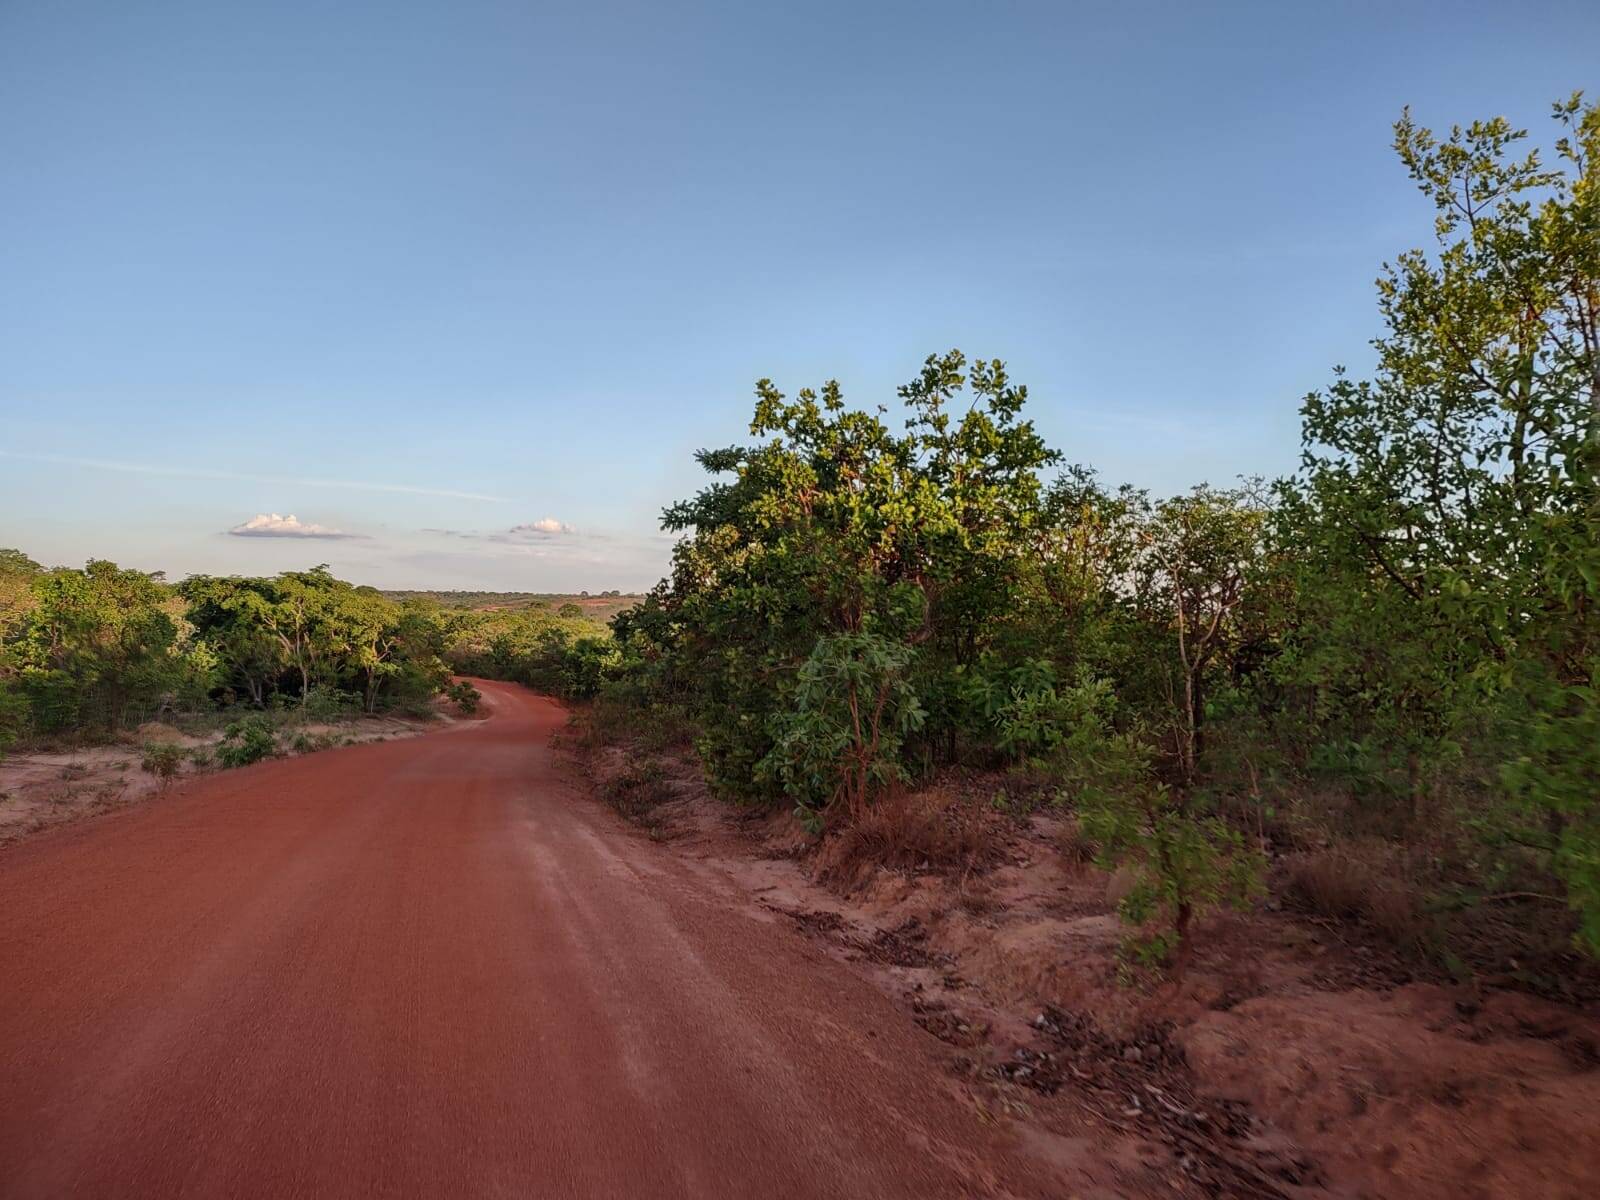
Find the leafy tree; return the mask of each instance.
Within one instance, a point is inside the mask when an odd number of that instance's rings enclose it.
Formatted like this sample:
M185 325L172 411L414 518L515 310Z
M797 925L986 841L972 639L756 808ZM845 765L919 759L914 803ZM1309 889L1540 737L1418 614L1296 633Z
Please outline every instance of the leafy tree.
M32 602L13 645L19 686L27 697L34 726L46 731L80 728L119 728L133 709L144 713L172 695L182 681L177 624L166 610L168 594L159 577L120 568L108 561L92 560L83 570L59 569L36 576L32 585Z
M216 656L225 679L260 707L272 695L286 690L297 694L304 706L320 686L355 692L368 713L386 704L415 702L442 688L448 673L441 659L456 619L438 617L436 608L418 601L394 602L372 588L359 588L334 578L324 566L301 572L287 572L272 578L191 577L180 586L198 639Z
M8 639L10 632L18 626L33 602L33 582L44 570L39 564L16 549L0 548L0 644Z
M906 433L897 435L881 415L848 408L837 382L787 398L768 380L759 382L751 432L758 444L699 453L699 462L719 480L664 515L667 528L686 534L675 551L673 575L618 632L660 676L697 681L687 692L702 718L702 751L712 783L733 794L753 795L754 769L771 751L800 671L824 637L867 633L916 648L911 684L928 714L915 739L923 756L955 757L961 717L956 689L960 667L977 661L990 635L990 616L1020 584L1043 489L1036 470L1055 458L1020 414L1026 396L997 361L971 363L954 351L927 359L920 376L900 390Z
M919 728L926 716L906 679L913 655L908 647L868 632L837 634L821 638L797 674L791 705L775 717L774 748L757 767L756 778L779 783L803 811L838 809L856 820L880 791L907 778L899 753L905 737Z
M1145 961L1171 963L1174 977L1181 977L1192 955L1192 933L1195 920L1216 905L1245 906L1261 892L1264 863L1260 852L1249 848L1240 832L1213 814L1197 812L1193 801L1159 783L1125 790L1092 790L1080 801L1079 812L1084 833L1099 847L1099 861L1108 868L1127 864L1135 870L1135 883L1118 907L1124 919L1147 931L1134 947Z
M27 727L29 718L28 705L18 686L20 663L13 642L33 601L33 582L44 570L38 564L16 549L0 549L0 757Z
M449 685L445 693L464 715L472 715L477 712L481 699L481 693L468 681L462 680Z
M256 617L256 602L245 598L265 581L201 576L192 576L179 585L179 592L187 602L187 616L202 643L208 646L222 665L222 683L239 690L253 704L261 707L290 663L282 640Z
M1253 578L1264 553L1265 509L1257 502L1254 490L1219 491L1203 485L1186 494L1159 503L1144 523L1141 540L1147 554L1141 564L1141 602L1148 616L1171 628L1178 684L1174 691L1179 777L1186 785L1194 780L1203 739L1209 678L1217 666L1228 661L1245 636L1242 615Z
M1466 758L1502 765L1510 800L1533 820L1518 828L1513 807L1489 811L1482 820L1520 850L1543 847L1566 882L1591 944L1600 949L1600 876L1595 867L1600 828L1584 742L1592 733L1600 558L1596 476L1600 443L1600 110L1575 95L1554 110L1562 129L1553 169L1502 119L1474 123L1440 138L1405 115L1396 128L1396 148L1414 182L1436 204L1437 249L1402 254L1378 282L1386 335L1378 339L1379 371L1370 383L1344 379L1306 400L1304 474L1289 492L1303 601L1288 637L1281 677L1314 694L1313 711L1334 712L1333 730L1368 729L1375 744L1404 755L1414 812L1450 766ZM1369 707L1374 719L1338 709ZM1329 610L1351 615L1326 622Z

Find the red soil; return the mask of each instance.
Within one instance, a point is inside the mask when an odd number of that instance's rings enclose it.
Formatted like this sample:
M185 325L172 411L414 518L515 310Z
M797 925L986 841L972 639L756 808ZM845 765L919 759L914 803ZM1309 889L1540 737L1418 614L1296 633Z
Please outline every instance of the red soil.
M1024 1152L949 1079L931 1041L873 985L783 923L752 917L730 881L681 864L563 782L546 743L565 718L559 706L510 686L479 682L493 717L440 734L280 761L197 780L143 805L47 832L0 852L0 1188L4 1196L907 1196L1096 1194L1059 1144Z
M1338 1197L1350 1200L1590 1200L1600 1189L1600 1012L1491 988L1405 981L1400 962L1319 922L1270 906L1206 921L1190 972L1181 984L1124 972L1117 949L1126 931L1111 909L1119 880L1085 864L1058 817L1044 814L995 826L987 865L972 870L917 866L839 871L840 838L811 851L786 813L755 819L706 794L693 763L661 755L657 764L672 768L672 797L649 813L652 836L710 877L736 877L745 892L874 981L945 1050L947 1065L984 1107L1039 1150L1038 1131L1054 1133L1072 1168L1121 1197ZM643 752L622 746L590 755L584 768L603 782Z

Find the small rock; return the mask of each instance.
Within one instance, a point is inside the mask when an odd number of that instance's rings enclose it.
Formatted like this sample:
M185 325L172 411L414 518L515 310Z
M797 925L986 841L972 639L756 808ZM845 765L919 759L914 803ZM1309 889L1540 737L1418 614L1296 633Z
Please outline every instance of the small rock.
M1124 1049L1122 1056L1126 1061L1135 1062L1141 1061L1143 1057L1142 1051L1137 1046L1130 1046Z

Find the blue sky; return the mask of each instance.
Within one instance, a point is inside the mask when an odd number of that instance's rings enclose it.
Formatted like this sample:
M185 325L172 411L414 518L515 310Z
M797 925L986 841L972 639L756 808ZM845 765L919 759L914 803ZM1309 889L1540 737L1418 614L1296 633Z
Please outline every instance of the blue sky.
M1577 87L1600 88L1600 4L1500 4L638 3L197 3L0 0L0 539L52 564L103 555L146 570L265 572L326 561L347 577L382 585L550 590L646 587L667 563L659 510L701 483L691 451L740 438L761 375L790 391L835 375L855 402L885 402L928 353L953 346L1006 360L1032 393L1032 416L1066 457L1160 492L1294 467L1299 396L1327 381L1333 363L1364 369L1377 328L1371 283L1382 260L1429 237L1430 211L1392 159L1389 127L1405 103L1436 127L1502 112L1544 138L1549 103Z

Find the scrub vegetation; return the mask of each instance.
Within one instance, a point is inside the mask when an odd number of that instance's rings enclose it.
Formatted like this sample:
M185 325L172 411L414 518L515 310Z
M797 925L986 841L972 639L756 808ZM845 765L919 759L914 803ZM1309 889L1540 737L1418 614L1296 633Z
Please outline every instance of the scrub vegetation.
M571 698L592 695L604 666L615 658L609 631L586 616L557 614L542 606L475 610L419 599L399 600L337 579L323 567L257 578L193 576L177 584L103 560L81 568L44 568L17 550L0 550L0 748L17 743L89 743L105 740L153 721L210 717L228 727L226 760L255 761L270 752L268 744L285 714L320 723L360 714L428 715L433 697L442 692L463 712L475 711L479 695L468 684L450 685L453 672L513 679Z
M698 453L711 482L664 514L679 535L670 576L612 623L617 645L554 671L570 695L598 694L609 725L690 726L709 786L741 806L786 806L825 839L880 825L883 811L911 814L947 772L991 771L1010 781L995 804L1050 804L1071 815L1083 847L1128 880L1120 906L1142 958L1181 970L1199 919L1215 905L1251 903L1273 864L1286 864L1300 902L1367 919L1458 969L1477 913L1510 930L1521 965L1600 948L1600 354L1600 110L1577 95L1555 107L1556 142L1546 155L1500 119L1436 134L1403 117L1394 144L1411 182L1435 203L1434 246L1402 253L1378 278L1377 371L1366 381L1342 373L1304 400L1302 461L1295 475L1162 496L1108 483L1046 444L1027 417L1027 391L1000 361L950 352L930 356L890 406L853 407L835 382L789 396L761 380L747 441Z

